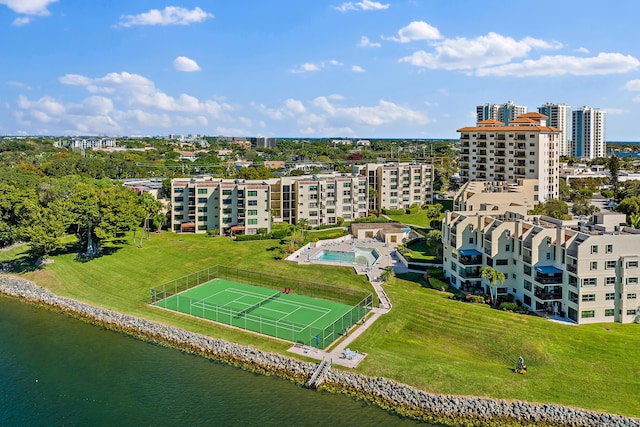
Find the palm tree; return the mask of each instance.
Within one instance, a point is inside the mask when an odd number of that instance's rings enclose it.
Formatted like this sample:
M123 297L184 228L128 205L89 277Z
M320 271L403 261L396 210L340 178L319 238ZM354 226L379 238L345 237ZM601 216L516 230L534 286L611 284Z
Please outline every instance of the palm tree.
M394 275L394 271L393 267L389 266L385 267L381 274L380 279L385 283L389 282L393 279Z
M630 215L630 223L631 227L636 228L636 229L640 228L640 213L634 213Z
M304 241L305 230L308 230L309 228L309 222L306 218L302 218L298 220L296 224L299 228L301 231L301 240Z
M497 296L497 288L494 293L494 288L498 282L502 285L506 279L504 273L501 272L492 267L481 267L481 277L485 279L489 282L491 286L489 287L490 291L490 295L492 304L495 305Z

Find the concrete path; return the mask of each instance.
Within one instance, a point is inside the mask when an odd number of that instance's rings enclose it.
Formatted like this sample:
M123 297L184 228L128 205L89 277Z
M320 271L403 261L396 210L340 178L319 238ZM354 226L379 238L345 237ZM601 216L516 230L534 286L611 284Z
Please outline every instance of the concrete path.
M312 347L296 344L287 351L311 358L319 360L331 358L333 364L351 368L355 368L368 354L359 352L353 359L346 359L344 356L347 348L354 352L359 349L350 347L350 344L381 316L389 311L384 309L377 308L373 308L364 323L360 323L354 326L348 331L348 335L343 337L341 341L329 352Z

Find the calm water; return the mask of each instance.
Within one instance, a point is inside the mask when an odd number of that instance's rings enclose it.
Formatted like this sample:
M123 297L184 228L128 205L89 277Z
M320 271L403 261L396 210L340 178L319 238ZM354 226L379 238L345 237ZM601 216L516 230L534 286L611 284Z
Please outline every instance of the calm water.
M279 378L261 376L174 350L147 343L76 320L64 315L0 297L0 426L308 426L406 426L419 424L344 396L311 391Z

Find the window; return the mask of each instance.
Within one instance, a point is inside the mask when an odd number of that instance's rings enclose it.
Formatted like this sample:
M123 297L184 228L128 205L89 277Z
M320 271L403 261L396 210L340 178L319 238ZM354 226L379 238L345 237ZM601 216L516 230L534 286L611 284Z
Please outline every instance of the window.
M627 299L635 299L637 298L637 294L635 293L630 293L628 294L627 295Z
M577 294L573 292L569 291L569 300L574 303L577 303L578 301L578 294Z
M228 189L226 189L222 191L222 194L225 195L232 195L233 191L234 190Z
M259 211L255 210L251 210L251 209L247 211L248 215L251 216L257 216L257 212Z
M525 280L524 282L524 286L525 290L531 291L532 289L532 284L528 281Z
M606 253L612 253L613 251L613 245L611 244L607 244L606 247Z
M508 251L506 252L510 251L510 245L507 244L505 247L505 251Z
M590 270L597 270L598 266L597 261L592 261L590 264Z
M248 202L248 206L257 206L257 200L249 200Z
M638 266L638 261L628 261L627 264L627 268L637 268Z
M182 187L175 187L174 189L174 193L182 193L184 192L184 188Z
M626 313L628 315L635 315L637 314L637 310L633 309L629 310L627 310Z
M343 184L343 188L350 188L351 186L351 182L344 182Z
M605 300L615 300L615 293L606 293L605 298Z
M209 200L205 197L199 197L198 199L198 203L207 203L207 200Z
M597 254L598 252L598 246L596 245L592 245L591 248L591 254Z
M228 224L233 222L233 219L229 217L223 217L222 220L223 223Z
M198 188L198 194L207 194L207 188Z
M204 207L198 207L198 209L197 209L199 213L202 213L207 212L208 208L207 206L202 206Z
M595 301L595 294L583 294L581 298L582 302L586 302Z
M605 317L609 317L614 316L615 312L615 309L605 309Z
M607 277L606 280L606 285L615 285L616 281L616 277Z
M248 219L248 225L257 225L258 223L258 219Z
M205 222L209 219L208 218L207 216L198 216L198 221Z
M174 197L174 202L183 202L184 198L181 196L177 197Z
M597 282L597 279L595 278L584 278L582 281L582 286L596 286Z
M615 269L617 264L617 261L613 260L609 260L611 261L606 261L606 265L605 268L608 269Z
M174 209L176 211L182 211L184 210L184 206L182 205L177 205L179 206L175 206Z
M638 282L638 278L636 277L630 277L628 278L627 279L627 284L637 284Z
M223 199L223 203L224 205L228 205L232 204L232 199Z
M581 313L581 317L584 318L594 318L595 316L595 311L593 310L588 310L586 311L582 311Z
M223 209L223 214L231 214L232 212L232 208L227 208Z
M251 190L249 191L248 192L248 196L251 197L257 197L257 191L255 190Z
M508 259L497 259L496 261L496 265L508 265Z

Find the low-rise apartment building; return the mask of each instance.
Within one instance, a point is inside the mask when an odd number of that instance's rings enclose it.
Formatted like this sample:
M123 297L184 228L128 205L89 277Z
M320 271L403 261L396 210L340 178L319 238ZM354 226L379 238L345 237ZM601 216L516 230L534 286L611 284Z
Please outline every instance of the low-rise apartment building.
M564 221L553 218L506 211L492 212L447 212L443 224L444 272L454 286L467 291L482 291L487 294L512 295L533 311L562 317L579 324L606 322L632 323L640 321L640 256L637 251L640 244L640 230L624 226L626 215L611 213L597 213L590 222L574 220ZM491 266L505 274L505 282L494 287L481 278L480 269L485 266Z
M181 178L172 180L172 231L177 232L213 233L222 234L229 231L236 233L256 234L261 227L270 230L271 221L295 224L304 219L312 227L337 224L342 220L349 221L368 216L371 205L384 209L407 208L414 204L432 203L432 166L427 164L371 164L352 174L337 173L281 177L264 180L236 180L205 177L187 179ZM374 197L370 197L370 187L375 190Z
M366 164L362 170L362 174L367 177L369 187L376 189L376 196L369 199L369 208L374 211L385 209L405 209L415 204L421 205L433 203L432 183L433 179L433 166L429 164L394 163L386 164Z
M261 228L270 231L271 218L270 213L270 186L266 183L258 181L230 180L208 177L187 179L172 179L171 199L172 207L172 231L177 232L212 233L221 235L227 232L232 232L238 234L257 234Z

